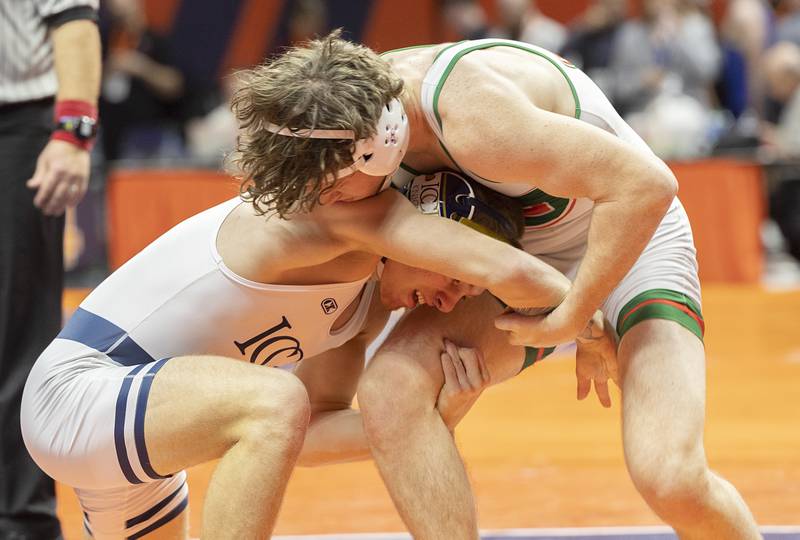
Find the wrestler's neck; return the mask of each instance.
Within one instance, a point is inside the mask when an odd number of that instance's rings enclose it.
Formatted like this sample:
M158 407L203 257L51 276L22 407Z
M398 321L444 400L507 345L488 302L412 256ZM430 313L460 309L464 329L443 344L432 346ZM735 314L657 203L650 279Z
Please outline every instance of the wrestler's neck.
M318 207L312 211L292 215L287 219L281 219L274 215L257 215L250 203L243 203L233 210L224 220L217 235L216 248L224 263L233 273L250 281L265 284L298 286L353 282L370 275L374 270L379 260L379 256L369 253L352 251L341 243L331 240L328 227L326 214L329 209Z
M425 172L454 167L452 163L444 152L428 122L422 109L419 90L420 86L419 81L406 81L406 85L401 98L409 123L410 137L409 144L403 162L418 171Z

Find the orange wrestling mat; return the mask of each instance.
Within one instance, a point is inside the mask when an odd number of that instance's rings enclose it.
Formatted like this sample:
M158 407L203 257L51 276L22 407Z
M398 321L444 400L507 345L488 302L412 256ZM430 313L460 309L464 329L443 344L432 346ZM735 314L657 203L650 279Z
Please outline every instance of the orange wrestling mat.
M505 533L503 538L675 538L660 528L604 529L608 526L661 525L658 519L644 504L629 481L622 457L618 393L612 410L604 410L595 400L576 402L573 358L564 353L545 361L511 381L488 390L455 433L475 488L481 527L491 529L599 527L583 531ZM704 308L708 362L708 392L706 446L712 467L737 486L762 525L800 525L800 316L800 292L769 293L755 287L704 286ZM371 462L312 469L298 469L291 480L276 531L280 535L400 531L404 529ZM82 516L71 489L59 485L59 512L63 521L66 540L79 540L82 534ZM214 464L190 469L192 535L199 535L204 490ZM798 528L765 528L770 538L800 538ZM314 538L406 538L399 535L373 534Z

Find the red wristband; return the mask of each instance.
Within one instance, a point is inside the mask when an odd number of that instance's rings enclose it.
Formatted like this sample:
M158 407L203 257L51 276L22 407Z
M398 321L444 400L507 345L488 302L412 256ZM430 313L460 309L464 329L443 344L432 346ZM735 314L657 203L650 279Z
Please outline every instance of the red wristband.
M64 100L55 102L54 121L58 124L62 118L88 117L95 122L97 121L97 107L89 102L78 100ZM78 147L88 151L93 147L94 143L95 137L85 138L78 137L75 133L61 129L56 129L51 136L51 140L61 140L73 144Z
M58 118L69 116L87 116L97 121L97 107L90 102L79 100L63 100L56 102L55 107L54 118L57 122Z

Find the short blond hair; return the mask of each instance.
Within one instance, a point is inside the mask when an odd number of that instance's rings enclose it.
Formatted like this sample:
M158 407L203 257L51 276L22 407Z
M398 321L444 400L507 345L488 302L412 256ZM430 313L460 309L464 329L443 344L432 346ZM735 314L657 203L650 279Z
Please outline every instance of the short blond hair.
M327 36L290 49L252 69L238 72L239 86L232 99L232 109L239 123L240 131L233 159L241 174L241 191L244 198L252 202L259 214L274 210L283 217L294 211L308 211L318 204L320 194L330 187L326 182L326 177L353 163L354 140L318 139L283 136L266 130L269 123L292 129L353 129L356 139L368 138L373 135L383 107L402 92L403 82L379 55L367 47L341 39L341 30L336 30Z

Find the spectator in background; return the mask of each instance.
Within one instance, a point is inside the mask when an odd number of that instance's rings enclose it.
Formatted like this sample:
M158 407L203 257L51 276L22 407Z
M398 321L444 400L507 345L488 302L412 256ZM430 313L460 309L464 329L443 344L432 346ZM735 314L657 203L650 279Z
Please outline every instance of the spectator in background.
M189 157L196 163L216 168L223 164L225 155L234 149L238 132L238 124L230 108L230 99L236 89L236 77L230 76L223 79L221 86L221 99L218 105L204 115L191 118L186 122L185 131L186 150ZM278 39L287 47L328 33L328 12L326 4L321 0L295 0L291 5L291 10L285 32Z
M713 83L717 75L721 59L713 25L697 0L645 0L642 18L625 22L620 29L613 49L611 67L615 73L614 94L615 102L631 124L662 158L683 158L694 157L709 152L711 144L707 139L713 117L709 113Z
M614 77L609 68L614 43L618 31L628 14L628 0L594 0L583 13L570 25L568 40L562 49L561 54L575 64L592 78L609 97L613 96L613 83Z
M326 2L322 0L294 0L287 3L289 11L285 25L279 27L274 40L270 45L272 51L293 46L301 42L307 41L324 34L328 33L328 10Z
M444 26L446 33L445 40L450 41L457 41L465 39L472 40L485 38L488 34L488 25L486 13L478 0L444 0L442 9Z
M499 12L500 24L490 30L490 36L521 41L545 48L554 52L559 52L567 40L567 30L563 25L542 13L534 0L497 0L497 5Z
M228 77L223 80L222 89L224 98L221 103L207 114L190 120L186 123L186 145L189 157L196 163L217 169L223 164L225 155L234 150L238 133L238 123L230 108L230 98L236 90L235 86L236 82L234 77Z
M769 157L780 159L800 159L800 47L792 42L780 42L768 49L764 56L765 92L777 103L783 105L775 125L766 122L762 134L762 140ZM786 177L777 185L770 198L770 216L775 221L784 237L790 254L800 262L800 177Z
M326 4L321 0L295 0L292 4L292 11L288 25L288 34L290 44L315 38L327 32L327 16L328 16Z
M779 0L778 3L779 18L777 24L777 41L790 41L800 46L800 0Z
M156 126L164 132L173 131L182 142L185 122L192 117L206 112L207 90L201 85L188 80L186 75L176 66L169 41L147 27L145 16L140 0L107 0L104 4L109 21L104 33L105 49L105 67L100 106L101 114L104 118L104 127L100 134L106 159L113 160L124 157L126 138L130 136L132 128L152 127ZM158 155L159 149L156 143L154 148L145 151Z
M721 103L738 118L746 111L750 111L757 116L761 116L764 106L763 77L760 64L763 53L775 40L775 18L773 9L766 0L729 0L720 25L720 37L724 58L721 80L718 90Z
M710 87L718 72L720 61L720 52L717 44L713 25L705 13L699 9L697 0L645 0L641 19L626 21L622 26L612 53L612 65L617 77L615 98L625 113L642 110L670 85L680 92L691 96L706 106L710 103Z
M784 41L776 44L766 51L763 58L763 69L766 95L779 106L774 122L765 121L764 143L771 147L775 156L781 158L800 158L800 91L800 47L792 42Z

